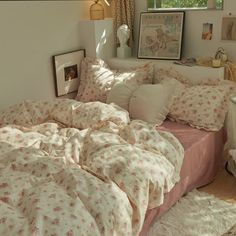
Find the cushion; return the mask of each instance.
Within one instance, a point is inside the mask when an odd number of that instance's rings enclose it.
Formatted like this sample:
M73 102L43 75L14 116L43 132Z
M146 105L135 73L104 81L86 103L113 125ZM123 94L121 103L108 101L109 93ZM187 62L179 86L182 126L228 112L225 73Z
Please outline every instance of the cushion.
M186 123L193 127L204 129L210 131L218 131L223 127L227 111L228 111L228 103L230 95L235 89L235 85L228 81L224 81L218 85L212 86L204 85L200 85L188 87L185 87L179 95L174 100L171 106L169 116L171 120L174 120L182 123Z
M139 84L148 83L152 83L153 73L153 66L148 64L135 68L131 70L123 71L118 71L112 70L104 63L100 59L99 61L96 59L94 64L92 59L87 59L86 63L82 63L81 74L81 80L76 99L80 101L85 102L97 101L106 102L107 96L109 92L114 85L123 81L131 80L135 81Z
M184 66L180 65L159 63L159 64L155 66L154 80L153 81L154 83L158 83L163 80L169 78L173 78L181 82L182 83L189 85L216 85L220 83L223 79L224 77L224 70L220 71L220 69L210 68L209 67L197 66L192 67L188 66Z
M30 126L38 124L45 122L50 119L50 114L51 112L57 104L58 100L46 101L48 100L42 101L26 100L9 107L5 110L0 112L0 125L12 124L24 126Z
M129 108L130 117L133 119L140 119L146 121L146 122L156 124L157 126L161 125L166 118L167 115L172 101L171 96L173 92L174 88L173 86L162 84L158 84L154 85L141 85L138 89L134 91L130 99Z
M122 82L124 83L119 83L114 86L109 93L108 93L106 102L107 104L114 103L119 106L128 111L129 109L129 103L131 96L133 93L139 86L136 82Z
M82 96L88 80L87 78L88 76L88 65L96 65L100 66L104 68L108 68L107 64L102 60L100 59L96 59L88 57L85 57L81 62L81 66L80 79L78 91L76 98L76 100L80 100L80 99Z

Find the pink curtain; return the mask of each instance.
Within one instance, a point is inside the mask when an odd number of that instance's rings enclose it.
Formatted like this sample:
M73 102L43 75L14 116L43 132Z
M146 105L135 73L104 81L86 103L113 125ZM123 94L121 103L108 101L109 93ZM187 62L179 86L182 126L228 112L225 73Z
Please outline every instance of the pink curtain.
M113 3L113 12L115 16L114 22L115 28L115 37L118 27L123 24L129 25L128 26L131 32L129 42L128 41L129 46L132 46L134 39L133 31L134 27L134 23L135 5L135 0L114 0ZM116 36L116 41L118 44L118 40Z

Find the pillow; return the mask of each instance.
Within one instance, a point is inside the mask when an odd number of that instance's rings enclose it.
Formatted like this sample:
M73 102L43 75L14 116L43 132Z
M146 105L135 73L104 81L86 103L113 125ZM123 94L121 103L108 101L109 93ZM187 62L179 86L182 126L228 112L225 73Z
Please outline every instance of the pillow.
M14 124L16 125L27 126L25 127L30 126L42 123L46 121L50 118L50 114L51 112L57 104L57 100L47 101L26 100L19 103L9 107L5 110L0 112L0 125Z
M159 83L159 82L168 78L173 78L187 85L216 85L220 83L224 78L224 70L223 70L212 68L200 66L196 66L192 67L179 65L171 64L173 65L161 63L155 66L154 81L154 83Z
M115 85L114 86L109 93L108 93L106 102L107 104L114 103L119 106L128 111L129 109L129 104L130 98L132 94L139 86L136 82L122 82L124 83L119 83Z
M113 86L119 82L131 80L135 81L139 84L148 83L152 83L153 73L153 66L148 64L138 67L138 68L126 71L114 71L108 68L107 65L100 60L99 63L95 63L95 65L91 59L81 65L86 67L81 69L81 82L76 99L80 101L85 102L97 101L106 102L107 95Z
M157 84L155 85L142 85L136 90L135 90L130 99L129 108L130 117L133 119L140 119L146 121L146 122L156 124L157 126L161 125L166 118L167 115L172 101L171 96L174 90L174 87L169 85L168 86L164 84Z
M27 107L27 101L24 101L17 104L13 105L9 107L3 111L0 112L0 126L3 125L12 124L24 126L31 126L33 122L32 121L32 116L28 110Z
M177 80L182 83L190 85L188 78L181 73L176 70L172 64L172 66L167 64L168 65L165 64L157 66L156 67L154 75L153 83L155 84L161 82L162 80L169 79L173 79Z
M97 65L104 68L108 68L107 64L102 60L100 59L95 59L87 57L85 57L81 62L81 67L80 79L78 91L76 98L76 100L80 100L80 99L82 96L88 80L87 78L89 74L88 73L88 65Z
M234 89L235 85L228 83L224 83L227 81L224 81L218 85L213 86L201 85L194 86L190 87L185 87L182 91L179 96L175 98L171 107L169 115L170 119L179 122L188 124L193 127L203 129L210 131L218 131L223 127L226 114L228 110L228 103L229 97L231 93Z

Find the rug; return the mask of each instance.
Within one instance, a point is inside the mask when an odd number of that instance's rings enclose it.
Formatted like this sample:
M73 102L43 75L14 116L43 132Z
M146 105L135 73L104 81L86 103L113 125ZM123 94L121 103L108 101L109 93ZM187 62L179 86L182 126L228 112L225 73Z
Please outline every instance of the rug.
M225 235L236 236L235 226L236 222L236 204L229 203L221 200L209 194L195 190L194 190L181 199L163 216L153 224L148 233L148 236L220 236Z
M224 234L221 236L236 236L236 222L235 225L231 228L229 229L231 230L229 230Z

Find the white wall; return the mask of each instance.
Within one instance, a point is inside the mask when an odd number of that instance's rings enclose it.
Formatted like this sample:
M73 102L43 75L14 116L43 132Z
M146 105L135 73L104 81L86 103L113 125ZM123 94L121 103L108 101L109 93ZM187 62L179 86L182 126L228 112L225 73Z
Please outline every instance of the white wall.
M231 60L236 60L236 42L225 41L221 41L221 25L222 17L232 13L232 15L236 15L236 0L224 0L224 10L222 11L218 10L186 11L185 24L184 42L183 53L183 57L205 57L214 56L215 53L218 47L222 47L226 50L228 55ZM137 54L137 49L139 29L139 22L140 12L146 11L146 0L136 0L135 33L136 45L135 50L135 54ZM203 40L201 39L202 33L202 27L203 23L213 23L213 39L209 41Z
M53 72L51 58L53 55L80 48L79 21L81 19L89 17L89 7L92 2L86 1L0 1L0 111L8 106L25 99L50 99L55 97L55 92Z

